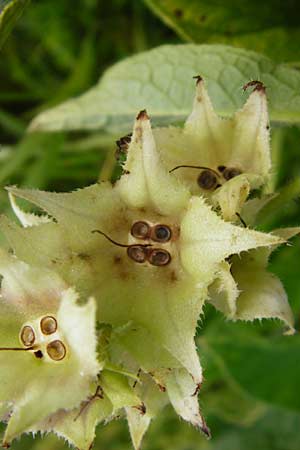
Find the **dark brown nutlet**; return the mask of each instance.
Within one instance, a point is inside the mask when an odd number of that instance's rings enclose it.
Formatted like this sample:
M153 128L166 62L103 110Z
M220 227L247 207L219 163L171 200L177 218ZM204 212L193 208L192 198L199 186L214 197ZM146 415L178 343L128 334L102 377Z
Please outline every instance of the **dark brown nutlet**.
M240 169L232 167L229 167L224 170L223 175L224 179L228 181L229 180L243 173L242 172Z
M50 335L56 332L57 328L57 323L56 319L52 316L46 316L42 318L40 322L40 326L41 330L44 335Z
M164 266L169 264L171 260L171 256L169 252L163 249L159 249L155 248L157 249L148 250L148 260L152 265L157 266Z
M20 338L23 344L27 347L29 347L33 345L35 341L35 335L34 331L32 327L28 325L27 325L23 327L21 331Z
M66 354L66 348L62 341L58 340L54 340L47 345L47 351L48 355L52 360L56 361L60 361L65 358Z
M218 180L216 174L212 171L208 169L206 169L202 171L198 177L197 182L199 186L203 189L207 190L211 190L215 188L218 184Z
M127 248L127 254L129 258L138 263L143 263L146 261L147 257L147 250L146 248L139 245L132 245Z
M169 226L161 224L158 224L153 227L151 231L151 239L154 241L163 243L166 242L170 241L170 240L172 236L172 232Z
M138 239L145 239L148 237L149 237L151 229L148 223L143 221L138 221L132 224L131 231L132 236L133 236Z

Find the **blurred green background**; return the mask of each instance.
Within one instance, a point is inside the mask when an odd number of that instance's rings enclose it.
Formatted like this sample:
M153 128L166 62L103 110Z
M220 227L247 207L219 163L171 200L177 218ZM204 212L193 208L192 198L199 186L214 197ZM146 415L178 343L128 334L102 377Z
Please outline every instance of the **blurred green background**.
M263 52L272 59L300 69L300 26L296 0L281 1L249 2L241 0L190 1L186 0L112 0L108 1L98 0L34 0L30 2L23 1L18 20L9 23L11 33L5 41L0 38L1 51L0 64L0 185L16 184L23 186L65 191L92 183L101 174L101 178L111 178L115 172L114 154L116 137L99 132L37 133L27 134L26 130L31 120L40 112L86 90L97 82L104 70L114 63L128 56L165 43L198 42L225 43ZM199 323L198 336L199 352L205 371L205 381L200 401L214 438L209 442L196 430L179 420L169 406L152 424L143 444L144 450L186 450L190 449L229 450L298 450L300 446L300 396L298 390L300 379L300 336L282 337L280 323L235 324L227 322L210 307L206 307L204 319ZM281 127L272 128L273 159L275 163L274 184L283 194L283 200L264 216L262 228L298 225L300 217L300 130L297 126ZM292 247L285 247L275 253L271 262L271 268L284 283L299 327L300 299L300 259L299 240L295 239ZM131 444L125 420L98 427L95 449L131 449ZM68 447L54 436L48 436L43 440L26 437L12 446L16 449L55 450ZM0 211L10 215L5 191L0 189ZM0 0L0 11L10 2Z

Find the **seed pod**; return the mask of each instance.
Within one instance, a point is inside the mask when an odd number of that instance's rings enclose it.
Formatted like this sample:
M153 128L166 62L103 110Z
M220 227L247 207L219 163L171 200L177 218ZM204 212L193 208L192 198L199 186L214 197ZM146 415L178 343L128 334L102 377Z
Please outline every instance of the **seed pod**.
M47 345L47 352L49 356L52 360L58 361L63 360L66 354L66 350L65 346L62 341L59 340L55 340L53 341Z
M170 241L170 240L172 236L172 232L169 226L161 224L158 224L153 227L151 231L151 239L157 242L161 242L162 243Z
M46 316L42 318L40 322L40 326L42 333L46 335L50 335L56 332L57 328L57 323L56 319L52 316Z
M148 260L152 265L157 266L164 266L170 263L171 259L171 256L169 252L163 249L162 249L157 248L152 250L148 251Z
M145 239L149 236L150 232L150 227L148 223L143 221L138 221L134 223L131 228L131 234L136 238L141 239Z
M27 325L23 327L20 334L20 338L25 347L29 347L33 345L35 341L35 335L34 331L32 327L28 325Z

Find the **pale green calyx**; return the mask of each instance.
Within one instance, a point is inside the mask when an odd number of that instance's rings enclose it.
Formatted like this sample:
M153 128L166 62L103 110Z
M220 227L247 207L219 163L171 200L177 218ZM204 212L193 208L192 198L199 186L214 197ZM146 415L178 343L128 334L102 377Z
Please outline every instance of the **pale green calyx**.
M183 128L170 127L154 129L154 136L159 150L168 169L176 173L176 177L184 183L193 194L202 194L209 198L213 203L220 206L226 220L238 219L232 212L235 208L240 209L251 188L258 188L267 182L271 167L269 136L269 123L265 88L261 82L252 82L245 86L244 91L249 87L255 87L243 108L235 114L232 118L226 119L219 117L214 110L203 81L202 77L197 77L196 90L193 109ZM236 183L231 185L234 189L233 195L229 197L227 184L235 179ZM229 201L229 205L224 204L223 198L227 196L225 203Z
M258 81L244 108L231 119L223 120L214 113L202 80L198 79L194 110L183 128L164 128L152 130L148 115L144 110L137 116L122 177L114 184L100 183L69 193L55 193L12 187L8 188L12 206L22 225L17 224L4 217L0 217L0 227L14 256L4 254L0 270L4 277L2 285L2 319L7 326L0 336L2 347L23 346L24 351L3 351L0 356L4 368L0 374L6 384L11 364L26 374L17 390L0 391L1 411L5 417L12 411L5 438L7 442L24 431L54 431L82 450L88 450L94 437L97 423L120 414L126 414L134 446L139 448L143 436L153 417L169 402L181 417L209 435L209 431L200 411L197 395L203 381L202 370L194 340L197 325L204 303L207 299L232 319L252 320L257 317L280 317L292 329L292 319L287 300L270 289L266 297L263 283L256 281L266 277L267 256L257 267L248 267L253 253L266 255L292 234L258 232L240 224L250 189L264 185L270 170L268 123L265 90ZM19 209L17 198L25 199L45 211L48 216L33 216ZM36 405L37 399L51 378L60 380L43 395L45 399ZM259 289L264 307L252 296L255 288ZM96 351L95 315L98 322L98 363ZM245 283L244 270L251 272L251 285ZM25 414L28 405L31 401L32 414ZM84 305L77 305L77 294Z
M92 386L101 368L96 357L95 312L96 304L92 299L84 306L77 306L78 296L73 289L67 289L66 284L55 274L46 269L33 268L1 251L0 260L0 272L3 277L1 293L0 367L0 393L1 415L8 423L4 437L4 446L16 437L32 428L37 422L60 409L69 409L76 406L89 395Z

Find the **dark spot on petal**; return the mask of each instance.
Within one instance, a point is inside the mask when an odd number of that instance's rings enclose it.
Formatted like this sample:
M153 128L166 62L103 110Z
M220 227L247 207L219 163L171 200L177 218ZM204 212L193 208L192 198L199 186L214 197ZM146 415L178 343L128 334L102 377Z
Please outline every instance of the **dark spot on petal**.
M135 406L132 407L138 410L141 414L142 415L144 415L146 412L146 407L144 403L143 402L139 405Z
M122 257L118 255L115 255L113 259L114 264L118 265L119 264L122 262Z
M176 273L173 269L170 274L170 278L171 282L175 282L178 281L178 278Z
M90 260L91 256L89 254L83 253L79 253L78 255L78 259L79 258L83 260Z

